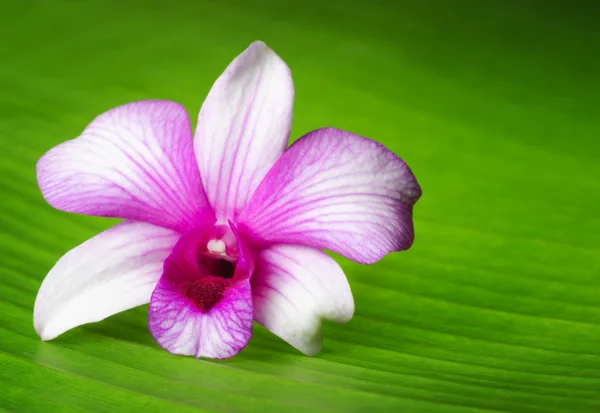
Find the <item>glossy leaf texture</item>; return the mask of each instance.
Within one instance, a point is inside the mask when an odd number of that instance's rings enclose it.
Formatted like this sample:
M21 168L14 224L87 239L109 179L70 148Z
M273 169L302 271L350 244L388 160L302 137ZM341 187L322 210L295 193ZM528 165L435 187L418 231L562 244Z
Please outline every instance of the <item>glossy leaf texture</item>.
M0 388L0 412L299 412L547 413L600 411L600 152L599 60L600 38L594 2L494 1L274 1L78 2L51 0L44 2L3 2L0 8ZM257 324L248 346L232 360L208 361L169 355L154 342L147 328L147 306L69 331L53 341L41 342L33 330L33 303L42 279L62 254L118 221L61 213L45 203L35 183L35 162L48 149L79 134L96 115L121 104L142 99L164 99L180 102L194 120L210 87L229 62L255 40L264 40L291 68L296 90L292 140L316 128L331 126L376 139L406 160L424 190L415 208L415 243L409 251L389 255L370 267L335 257L347 275L356 302L355 316L349 324L323 323L323 352L308 358Z

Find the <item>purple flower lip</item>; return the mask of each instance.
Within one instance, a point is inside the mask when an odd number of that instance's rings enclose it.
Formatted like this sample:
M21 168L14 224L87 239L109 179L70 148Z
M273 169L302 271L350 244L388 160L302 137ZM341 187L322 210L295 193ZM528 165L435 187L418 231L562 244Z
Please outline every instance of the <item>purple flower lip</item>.
M374 263L389 253L410 248L414 238L412 210L422 191L406 163L379 143L333 127L314 130L287 147L291 128L294 91L291 73L285 62L262 42L255 42L232 62L214 84L202 106L194 134L184 107L171 101L141 101L120 106L98 116L76 138L52 148L37 163L37 178L42 194L50 205L64 211L95 216L122 218L123 222L101 233L65 254L48 273L40 288L34 308L34 327L43 340L50 340L79 325L97 321L130 308L149 303L148 327L159 345L171 353L197 357L228 358L240 352L250 340L254 320L305 354L314 355L321 349L320 326L322 318L343 323L353 318L354 302L348 281L339 265L322 250L332 251L364 264Z
M250 279L253 269L253 261L242 238L238 236L233 225L216 225L208 223L193 228L182 235L165 261L162 275L151 297L149 312L149 329L158 343L170 352L188 354L192 348L192 355L219 358L229 357L235 354L245 346L251 335L253 318ZM205 332L199 337L181 333L182 326L192 325L197 329ZM217 333L220 347L218 353L213 350L215 335ZM189 349L184 352L182 348Z

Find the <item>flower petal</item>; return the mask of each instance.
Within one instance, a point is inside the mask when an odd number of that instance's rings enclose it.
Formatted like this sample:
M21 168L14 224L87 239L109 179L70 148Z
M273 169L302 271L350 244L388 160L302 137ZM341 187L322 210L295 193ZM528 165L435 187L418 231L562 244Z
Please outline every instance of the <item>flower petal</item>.
M176 354L220 359L232 357L245 347L252 334L252 303L249 279L241 281L228 288L223 298L206 313L199 312L193 302L189 300L163 276L152 295L149 313L149 327L152 334L159 345L171 353Z
M115 108L97 117L78 138L65 142L46 153L37 164L38 182L43 195L50 204L60 210L90 215L123 218L147 222L182 232L198 221L209 220L213 214L204 194L192 146L190 121L184 108L177 103L166 101L140 101Z
M255 315L255 320L299 350L308 355L313 355L319 352L321 345L320 327L322 318L337 322L347 322L352 318L354 311L354 303L349 284L342 270L335 260L319 250L309 247L286 245L275 245L263 250L257 260L255 272L252 279L252 287Z
M351 133L331 128L315 130L301 138L290 147L269 172L238 219L238 227L259 242L298 244L327 249L362 263L373 263L389 252L407 249L411 246L414 237L412 217L412 207L422 193L414 176L404 161L378 143Z
M294 91L290 71L286 64L262 42L255 42L231 63L224 73L215 82L200 111L194 141L196 154L206 194L218 218L231 219L242 209L258 184L269 169L281 155L287 146L291 126Z
M229 279L218 279L209 277L221 282L211 282L194 286L194 294L190 294L190 289L186 287L186 268L189 269L191 263L188 237L194 238L193 230L184 234L165 263L163 275L152 295L149 311L149 328L153 336L160 346L174 354L221 359L232 357L244 348L252 335L253 312L252 295L250 284L250 277L254 268L254 263L248 249L238 236L236 228L231 227L237 239L240 255L233 277ZM197 296L201 295L205 298L217 294L220 298L212 302L209 309L198 306Z
M38 293L34 308L34 324L36 332L44 340L50 340L70 329L83 324L99 321L109 316L149 302L151 294L162 273L163 262L170 252L179 237L178 232L141 222L125 221L103 232L71 250L60 259L45 278Z

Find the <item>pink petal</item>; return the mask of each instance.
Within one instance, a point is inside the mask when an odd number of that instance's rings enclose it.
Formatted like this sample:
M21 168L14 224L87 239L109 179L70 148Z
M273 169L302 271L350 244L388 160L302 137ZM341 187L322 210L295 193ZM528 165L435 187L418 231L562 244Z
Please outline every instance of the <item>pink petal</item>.
M412 217L412 207L422 193L414 176L404 161L378 143L351 133L327 127L307 134L292 145L272 168L257 189L245 210L238 217L239 226L258 241L277 243L299 244L330 250L362 263L373 263L389 252L410 248L414 237Z
M99 321L109 316L149 302L151 294L162 273L163 262L170 252L179 237L177 232L150 224L139 222L126 221L111 228L92 238L65 254L50 271L42 284L37 296L34 309L34 324L36 332L44 340L49 340L79 325Z
M252 334L253 310L250 280L254 265L251 255L237 235L233 243L227 243L225 256L232 250L235 257L239 257L234 267L225 268L218 265L219 255L206 262L206 246L207 236L220 231L220 227L201 227L192 230L183 235L166 261L163 274L152 296L149 311L149 327L152 334L161 347L172 353L177 354L221 359L231 357L244 348Z
M192 146L190 121L184 108L177 103L166 101L141 101L117 107L97 117L78 138L63 143L47 152L37 163L38 182L43 195L50 204L60 210L90 215L123 218L147 222L182 232L197 222L212 219L213 215L203 190Z
M206 194L218 218L232 219L242 209L260 181L286 148L291 126L294 91L290 71L284 62L262 42L255 42L231 63L224 73L216 80L201 109L194 140L195 150Z
M354 313L354 302L348 282L340 266L330 257L321 251L309 247L286 245L275 245L262 251L256 263L256 269L252 279L252 288L256 321L307 355L313 355L319 352L321 345L321 337L320 333L321 319L326 319L337 322L348 322Z
M178 291L173 289L166 279L162 278L152 296L149 312L149 327L152 334L159 345L171 353L176 354L219 359L232 357L245 347L252 334L252 301L249 280L238 282L234 288L229 288L226 296L207 313L202 313Z

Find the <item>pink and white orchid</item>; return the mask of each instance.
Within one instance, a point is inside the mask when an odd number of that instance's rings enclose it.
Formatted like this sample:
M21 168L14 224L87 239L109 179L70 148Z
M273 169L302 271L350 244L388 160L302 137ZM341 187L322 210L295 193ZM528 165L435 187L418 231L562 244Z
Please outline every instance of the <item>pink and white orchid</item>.
M95 216L123 218L123 222L97 235L65 254L51 270L41 285L35 304L34 327L43 340L49 340L73 328L149 302L149 330L160 346L172 353L213 358L229 358L246 347L255 320L308 356L319 352L321 319L347 323L355 312L350 286L340 266L322 250L333 251L360 263L374 263L390 252L408 249L413 241L412 208L422 191L406 163L380 144L342 130L327 128L312 131L287 148L291 126L294 90L290 71L284 62L262 42L255 42L231 63L215 83L202 106L193 140L189 117L181 105L167 101L142 101L120 106L97 117L79 136L50 150L37 163L37 175L42 194L49 204L60 210Z

